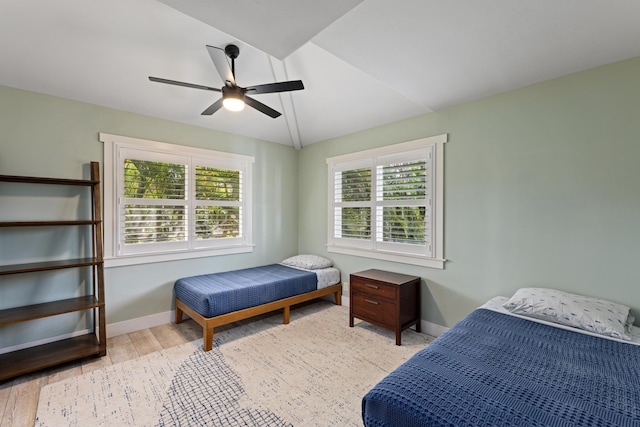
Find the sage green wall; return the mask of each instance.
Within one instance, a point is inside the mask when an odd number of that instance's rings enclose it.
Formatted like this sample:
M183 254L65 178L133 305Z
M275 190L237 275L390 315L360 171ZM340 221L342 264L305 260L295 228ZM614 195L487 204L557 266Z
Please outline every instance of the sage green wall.
M107 303L107 324L167 311L172 308L172 284L177 277L270 263L298 252L324 254L334 259L346 279L349 273L369 268L381 268L423 276L423 319L436 324L450 326L493 295L508 295L521 286L547 286L604 297L632 305L637 316L640 303L637 282L640 276L640 166L640 58L635 58L433 113L311 145L298 152L289 147L35 93L0 86L0 174L70 177L87 176L86 164L93 160L102 162L102 144L98 142L98 131L255 156L254 183L254 239L256 247L253 253L106 269ZM450 140L445 146L445 255L449 259L443 271L326 252L327 190L326 157L395 143L447 132ZM41 334L27 324L1 329L0 349L51 335L52 322L42 322ZM40 276L22 289L5 276L0 276L0 308L8 307L14 299L27 299L46 280ZM0 239L0 260L9 259L15 248L6 243L15 239ZM15 213L7 202L0 203L0 216Z
M272 263L297 253L297 153L292 147L219 132L26 91L0 86L0 174L46 176L72 178L88 178L88 162L97 160L102 164L103 146L98 139L98 133L103 132L254 156L253 187L253 232L255 247L253 253L111 268L105 270L107 324L172 310L172 287L175 279L185 276ZM7 308L51 291L42 275L0 276L0 308ZM56 332L54 322L47 320L34 328L27 323L0 329L0 348L40 339ZM15 234L0 234L0 264L14 256L20 238ZM8 202L6 191L19 198L13 191L3 186L5 193L0 192L0 218L12 219L23 214ZM78 242L67 241L56 245L52 252L65 251ZM43 245L37 241L24 242L34 248ZM33 331L48 328L55 330Z
M510 295L521 286L542 286L607 298L633 306L637 318L640 306L640 68L640 58L635 58L483 99L455 107L308 146L299 152L299 251L330 255L347 279L349 273L376 267L423 277L422 318L430 322L449 327L490 298L497 295ZM445 146L445 255L448 260L444 271L338 254L328 254L326 250L327 216L327 157L396 143L442 133L449 133L449 141Z

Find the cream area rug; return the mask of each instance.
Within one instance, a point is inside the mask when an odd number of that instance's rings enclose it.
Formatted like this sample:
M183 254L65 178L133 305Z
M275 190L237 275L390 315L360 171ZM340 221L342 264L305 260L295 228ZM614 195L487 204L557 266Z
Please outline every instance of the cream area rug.
M409 329L402 334L402 346L396 346L393 333L359 321L352 329L348 325L348 308L321 301L291 311L291 324L283 325L279 314L216 332L213 351L203 352L201 340L164 350L45 386L40 393L35 426L321 426L361 426L361 398L382 378L434 339Z

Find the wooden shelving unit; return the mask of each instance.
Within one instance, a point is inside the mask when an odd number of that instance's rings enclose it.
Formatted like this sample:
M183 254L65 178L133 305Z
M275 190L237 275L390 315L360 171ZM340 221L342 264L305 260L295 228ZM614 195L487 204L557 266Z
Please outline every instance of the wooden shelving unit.
M92 292L83 296L0 310L0 328L7 325L75 312L93 310L92 325L88 333L77 336L0 355L0 381L38 370L90 356L106 356L106 329L104 291L104 275L101 207L101 192L99 166L98 162L91 162L91 179L83 180L0 175L0 182L89 187L91 192L91 205L92 218L86 220L0 221L0 228L41 227L91 227L91 257L76 259L48 261L24 264L0 265L0 276L73 268L92 268Z

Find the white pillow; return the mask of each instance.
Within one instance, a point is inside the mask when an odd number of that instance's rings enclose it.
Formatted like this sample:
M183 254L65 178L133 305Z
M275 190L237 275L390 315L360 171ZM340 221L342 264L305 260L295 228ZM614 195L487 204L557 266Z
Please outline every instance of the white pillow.
M626 331L629 333L631 333L633 326L633 325L635 321L635 317L631 314L629 314L626 321Z
M306 254L302 254L288 258L281 262L281 264L289 266L294 267L312 270L317 269L327 268L333 266L333 262L329 259L316 255Z
M625 328L630 311L630 307L605 300L574 294L553 289L539 288L521 288L502 306L514 314L527 316L573 327L599 334L626 340L632 340Z

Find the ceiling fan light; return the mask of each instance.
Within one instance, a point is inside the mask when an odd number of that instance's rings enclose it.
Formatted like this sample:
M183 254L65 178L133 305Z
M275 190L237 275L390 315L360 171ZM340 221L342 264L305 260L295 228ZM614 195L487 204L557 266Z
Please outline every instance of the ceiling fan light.
M243 110L245 105L244 98L244 92L240 88L234 87L223 87L222 91L223 99L223 105L227 110L235 112Z
M227 110L237 112L237 111L241 111L244 109L245 105L244 101L241 99L234 97L226 97L223 101L223 105Z

